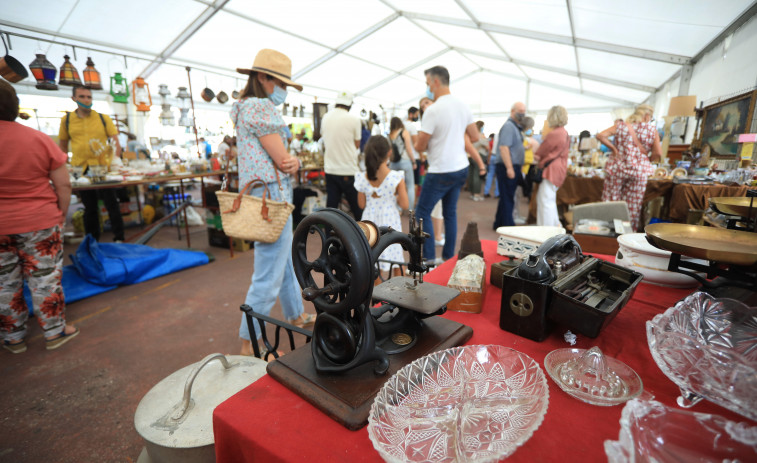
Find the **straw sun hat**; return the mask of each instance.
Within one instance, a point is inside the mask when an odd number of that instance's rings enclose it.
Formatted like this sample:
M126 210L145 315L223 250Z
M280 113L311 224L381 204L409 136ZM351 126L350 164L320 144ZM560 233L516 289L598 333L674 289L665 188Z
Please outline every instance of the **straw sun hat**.
M270 49L263 49L258 52L255 58L253 65L251 69L237 68L237 72L248 75L254 72L261 72L277 78L281 80L287 85L294 87L299 91L303 89L302 85L296 83L291 80L291 60L285 55L277 51Z

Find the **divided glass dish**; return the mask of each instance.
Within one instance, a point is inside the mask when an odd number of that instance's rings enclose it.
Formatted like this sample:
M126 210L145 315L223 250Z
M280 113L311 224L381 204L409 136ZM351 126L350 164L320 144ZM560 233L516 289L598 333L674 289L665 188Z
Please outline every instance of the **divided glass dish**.
M542 422L548 406L549 393L545 375L538 363L525 354L506 347L493 345L477 345L452 348L427 355L404 367L388 380L379 392L371 408L368 427L369 436L376 450L388 462L426 461L443 462L493 462L510 455L529 438Z

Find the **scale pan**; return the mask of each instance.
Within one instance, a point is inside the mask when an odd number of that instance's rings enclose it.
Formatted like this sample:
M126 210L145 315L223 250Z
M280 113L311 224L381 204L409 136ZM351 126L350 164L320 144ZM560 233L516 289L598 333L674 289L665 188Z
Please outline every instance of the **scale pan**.
M757 263L757 233L692 225L668 223L656 223L645 226L645 231L651 244L659 248L686 256L728 264L744 266L751 266Z
M714 198L709 198L709 205L718 212L726 215L742 217L749 217L752 198L748 197L718 197ZM753 216L757 215L757 201L754 202L752 214Z

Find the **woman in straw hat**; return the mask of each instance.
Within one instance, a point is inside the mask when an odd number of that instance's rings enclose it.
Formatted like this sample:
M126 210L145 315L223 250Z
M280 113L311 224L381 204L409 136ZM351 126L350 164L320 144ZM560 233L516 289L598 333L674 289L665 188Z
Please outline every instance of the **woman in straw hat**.
M268 184L268 190L273 200L293 202L293 192L291 176L301 167L298 158L290 155L286 146L286 123L277 107L285 102L289 85L301 91L303 87L291 80L291 60L285 55L272 49L263 49L257 55L251 69L237 69L239 73L247 74L249 78L239 100L235 102L231 111L231 118L235 125L238 137L238 161L240 186L247 185L252 179L261 179ZM280 296L283 313L290 323L301 327L314 323L315 315L305 313L299 287L292 264L292 217L290 216L277 241L273 243L254 242L254 271L245 302L257 312L268 316L276 300ZM242 354L250 355L252 351L249 329L243 314L239 334L243 341ZM255 196L263 196L262 186L249 193ZM255 324L256 337L260 336L259 327ZM280 189L277 177L282 185Z

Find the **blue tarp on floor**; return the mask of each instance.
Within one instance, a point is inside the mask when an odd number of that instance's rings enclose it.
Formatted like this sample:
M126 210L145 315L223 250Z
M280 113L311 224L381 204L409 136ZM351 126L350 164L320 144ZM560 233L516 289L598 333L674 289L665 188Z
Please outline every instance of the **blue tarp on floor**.
M208 263L210 258L204 252L172 249L158 249L143 245L120 243L98 243L88 234L78 248L75 255L70 256L74 264L63 267L62 283L66 304L114 289L118 286L143 282L164 275ZM31 313L31 302L29 290L25 286L25 298Z

